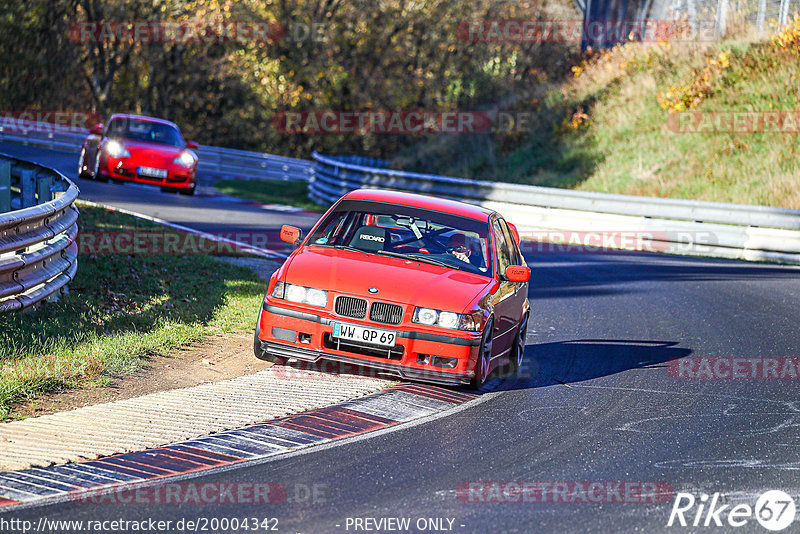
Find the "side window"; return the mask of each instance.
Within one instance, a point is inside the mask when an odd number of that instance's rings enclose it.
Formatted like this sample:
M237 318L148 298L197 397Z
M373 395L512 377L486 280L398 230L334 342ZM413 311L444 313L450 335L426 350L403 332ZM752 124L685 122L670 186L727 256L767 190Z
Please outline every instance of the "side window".
M339 238L345 219L346 212L339 212L331 217L329 221L323 223L323 224L315 233L313 242L308 243L310 244L337 244L337 239Z
M501 225L504 237L510 252L511 264L514 265L521 265L522 263L513 235L505 220L501 219L499 221Z
M498 221L492 222L492 227L498 261L499 274L503 274L507 266L512 264L512 254L505 237L501 226Z

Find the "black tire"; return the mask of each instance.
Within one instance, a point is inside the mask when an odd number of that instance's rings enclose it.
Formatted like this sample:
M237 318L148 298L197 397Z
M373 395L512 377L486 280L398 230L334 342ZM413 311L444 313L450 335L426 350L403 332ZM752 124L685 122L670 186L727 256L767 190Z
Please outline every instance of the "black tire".
M526 313L523 317L520 323L509 358L509 362L504 368L504 374L509 375L516 372L520 369L524 357L524 353L527 334L528 322L529 313Z
M108 182L109 179L99 173L100 159L101 156L99 151L99 149L95 159L94 169L92 174L92 178L97 181L102 182Z
M189 196L193 196L195 193L195 187L192 188L187 190L185 189L178 190L181 195Z
M124 180L114 179L112 179L112 182L115 184L120 185L124 185Z
M84 170L85 156L85 149L86 148L82 147L80 152L78 166L78 178L83 179L91 177L90 173L86 170Z
M493 326L493 319L489 319L486 324L481 340L474 370L475 374L470 383L471 388L476 389L480 389L484 384L489 373L489 369L491 361L491 357L493 340L492 334Z
M261 346L261 342L258 336L258 328L256 328L254 334L254 353L257 358L262 360L271 362L275 365L284 365L288 362L287 358L275 356L268 354L262 350Z

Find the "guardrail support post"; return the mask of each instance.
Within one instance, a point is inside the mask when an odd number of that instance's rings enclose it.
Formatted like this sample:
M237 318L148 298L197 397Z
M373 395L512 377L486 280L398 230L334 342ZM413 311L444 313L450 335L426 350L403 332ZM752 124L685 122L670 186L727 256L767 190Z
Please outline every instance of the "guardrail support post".
M12 165L11 161L0 161L0 213L5 213L11 211L11 191L10 187L11 183L11 169Z
M48 202L52 200L52 178L45 176L39 176L37 179L36 190L37 204L42 204Z
M31 170L25 170L20 173L21 206L22 209L36 205L35 193L36 183L36 178L35 171Z

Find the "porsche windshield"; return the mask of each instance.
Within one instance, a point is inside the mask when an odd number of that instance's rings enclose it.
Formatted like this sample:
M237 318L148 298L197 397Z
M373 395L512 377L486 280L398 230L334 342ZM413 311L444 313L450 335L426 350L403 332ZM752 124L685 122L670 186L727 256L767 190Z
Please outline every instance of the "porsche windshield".
M489 252L489 223L439 212L393 204L363 201L342 201L319 225L307 241L307 245L350 249L390 256L395 256L489 276L491 272L491 256Z
M141 141L155 142L178 147L183 147L185 144L178 129L171 125L150 121L131 119L122 119L118 118L111 121L108 129L107 136Z

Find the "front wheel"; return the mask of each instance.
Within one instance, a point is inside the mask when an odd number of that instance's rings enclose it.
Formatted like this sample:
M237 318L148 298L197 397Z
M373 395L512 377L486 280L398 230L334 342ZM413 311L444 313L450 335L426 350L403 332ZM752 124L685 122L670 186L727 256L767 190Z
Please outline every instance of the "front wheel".
M505 374L512 374L516 372L521 368L524 356L524 352L526 343L528 322L528 315L526 312L521 321L519 327L509 358L509 363L505 370Z
M78 166L78 175L77 173L78 178L87 178L90 176L85 167L85 155L86 151L84 147L82 147L80 152Z
M484 332L482 336L474 371L474 376L470 384L473 389L478 389L483 386L489 373L492 351L493 339L492 335L493 325L493 320L491 319L485 324Z
M95 159L94 168L93 179L100 182L108 182L108 177L101 175L99 171L100 167L100 161L101 157L99 149Z

